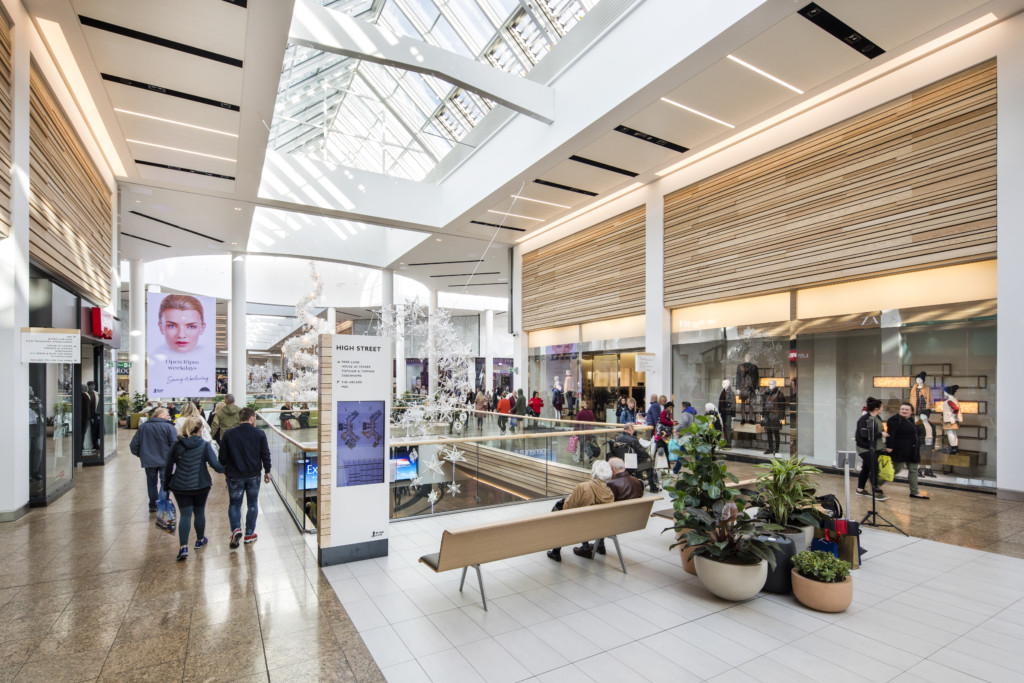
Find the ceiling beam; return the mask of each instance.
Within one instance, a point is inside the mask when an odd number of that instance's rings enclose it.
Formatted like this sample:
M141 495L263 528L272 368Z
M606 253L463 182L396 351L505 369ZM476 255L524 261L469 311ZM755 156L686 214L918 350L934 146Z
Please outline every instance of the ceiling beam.
M308 0L296 0L289 40L293 43L329 52L414 72L431 75L506 106L512 110L547 124L554 123L554 91L548 87L432 45L394 34L378 26L320 6Z

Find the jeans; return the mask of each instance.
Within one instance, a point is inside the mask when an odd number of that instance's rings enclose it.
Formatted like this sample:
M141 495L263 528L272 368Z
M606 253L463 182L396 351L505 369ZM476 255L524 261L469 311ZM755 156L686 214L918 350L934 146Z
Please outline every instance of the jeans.
M194 525L197 540L203 540L205 533L205 508L210 488L198 491L181 493L174 491L174 497L178 506L178 529L180 546L184 547L188 546L190 530L190 523L194 514Z
M158 492L157 483L159 479L159 490L163 490L165 485L164 477L165 467L145 467L147 480L147 484L149 499L149 506L152 510L156 508Z
M504 414L500 414L497 421L499 429L503 433L507 430L509 419L508 415Z
M245 495L247 508L246 513L245 536L254 534L258 511L257 505L260 486L260 476L243 478L228 478L227 483L229 494L229 521L232 531L241 528L240 520L241 514L241 505L243 494Z
M911 495L919 495L918 476L918 463L908 463L897 461L893 461L894 475L898 475L906 466L909 487Z

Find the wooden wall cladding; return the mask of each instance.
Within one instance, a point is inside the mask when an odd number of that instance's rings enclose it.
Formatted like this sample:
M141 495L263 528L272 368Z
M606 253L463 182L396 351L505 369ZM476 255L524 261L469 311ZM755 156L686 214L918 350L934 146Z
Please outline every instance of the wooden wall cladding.
M12 99L12 45L10 28L5 16L0 12L0 239L6 238L10 234L11 168L12 164L11 145Z
M665 305L669 308L884 274L991 258L996 254L996 63L992 59L667 196L665 200Z
M319 340L319 356L320 354L318 405L318 471L330 474L318 477L317 526L318 546L320 550L331 547L331 511L334 467L332 455L333 385L333 348L331 335L320 335Z
M641 206L606 221L523 255L522 275L523 329L527 331L571 324L642 314L645 310L645 255L646 233L645 206Z
M112 195L42 77L33 65L30 78L30 259L45 270L75 286L77 292L103 307L110 302L112 250Z

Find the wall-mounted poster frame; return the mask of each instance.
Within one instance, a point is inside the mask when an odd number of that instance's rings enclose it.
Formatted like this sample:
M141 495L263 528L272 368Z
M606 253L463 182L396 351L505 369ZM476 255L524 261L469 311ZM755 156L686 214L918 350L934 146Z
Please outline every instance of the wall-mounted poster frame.
M319 476L317 491L319 564L324 566L386 556L388 552L389 490L387 463L389 444L388 416L391 408L391 338L345 335L321 335L319 343L320 363L319 394Z

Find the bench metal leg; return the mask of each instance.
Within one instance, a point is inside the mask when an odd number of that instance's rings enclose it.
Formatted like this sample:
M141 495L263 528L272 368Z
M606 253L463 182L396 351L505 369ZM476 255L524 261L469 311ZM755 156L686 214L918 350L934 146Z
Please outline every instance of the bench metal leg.
M482 580L482 575L480 565L472 565L477 574L479 587L482 599L483 607L486 612L487 608L486 597L485 592Z
M619 543L617 538L618 537L614 535L610 537L614 544L615 545L616 553L620 561L621 567L624 574L628 573L627 572Z
M463 591L463 587L467 572L468 568L469 567L464 567L462 573L460 582L459 591L461 592Z

